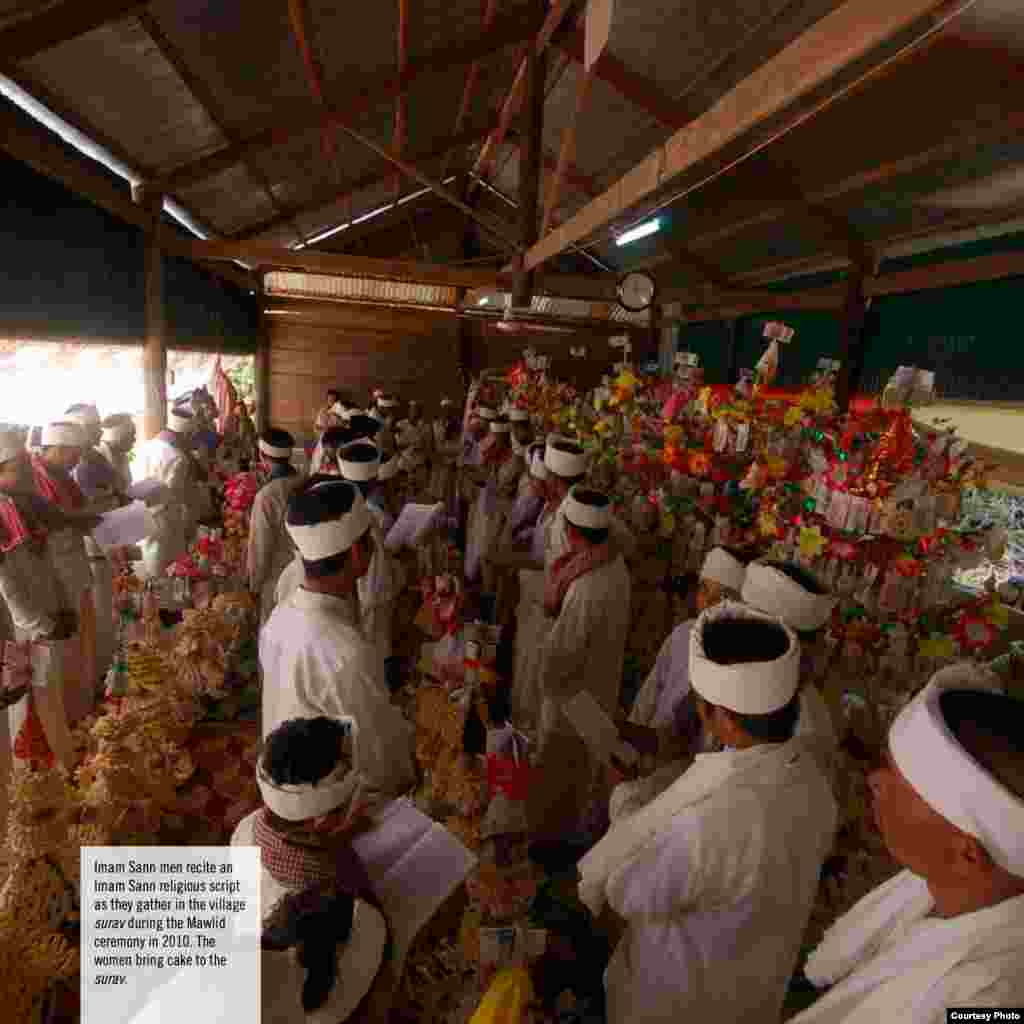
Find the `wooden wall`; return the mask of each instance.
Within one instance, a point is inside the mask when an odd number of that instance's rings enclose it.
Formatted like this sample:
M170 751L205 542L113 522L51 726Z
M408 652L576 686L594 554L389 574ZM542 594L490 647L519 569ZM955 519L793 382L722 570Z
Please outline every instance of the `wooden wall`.
M417 399L423 402L427 416L433 416L445 394L460 401L462 392L458 372L458 320L454 315L441 312L400 310L377 307L322 303L298 305L272 301L269 308L288 308L288 315L268 315L270 424L287 429L301 439L312 436L315 413L324 404L327 388L337 387L359 403L368 403L372 389L378 387L395 392L405 401Z

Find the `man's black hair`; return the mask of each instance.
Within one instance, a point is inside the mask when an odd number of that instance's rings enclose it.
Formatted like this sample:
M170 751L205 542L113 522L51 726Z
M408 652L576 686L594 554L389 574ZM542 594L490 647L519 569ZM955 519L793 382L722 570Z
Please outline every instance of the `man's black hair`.
M765 564L781 572L810 593L817 596L824 596L829 593L828 589L811 573L803 567L792 562L776 561L769 561Z
M276 448L294 448L295 442L293 435L282 429L270 427L263 432L260 439L266 444ZM261 457L275 463L290 464L290 456L271 456L260 450Z
M346 434L346 443L350 443L363 438L376 436L382 429L382 424L374 417L361 413L352 416L344 429Z
M319 474L308 480L305 486L289 499L286 524L293 526L311 526L338 519L351 511L357 490L351 483L331 476ZM351 548L331 556L316 560L302 559L307 578L322 579L338 574L344 569L350 554ZM325 486L317 487L322 482Z
M320 443L323 448L339 449L349 442L347 428L336 426L330 428L323 433Z
M323 716L314 718L286 720L268 736L263 757L264 768L272 781L278 785L304 785L317 783L328 776L335 769L344 749L345 729L339 721Z
M364 441L350 443L339 450L339 458L349 462L366 464L379 460L381 452L373 445ZM376 484L376 477L368 480L354 480L348 481L356 486L365 499Z
M789 650L790 641L783 626L773 622L761 620L716 618L704 624L702 634L704 651L709 660L721 665L777 661ZM799 716L799 692L781 708L765 714L747 714L725 709L743 730L757 740L767 743L782 743L792 738Z
M999 693L974 690L954 690L943 692L939 698L939 708L947 725L966 752L1004 787L1019 798L1024 799L1024 701Z
M329 401L335 402L336 401L340 401L342 395L341 391L333 388L327 390L326 394Z

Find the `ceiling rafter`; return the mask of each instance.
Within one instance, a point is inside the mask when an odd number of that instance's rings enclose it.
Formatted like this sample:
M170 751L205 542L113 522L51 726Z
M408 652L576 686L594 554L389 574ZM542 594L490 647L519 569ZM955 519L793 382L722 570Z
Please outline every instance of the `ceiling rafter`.
M223 110L206 84L192 71L183 55L167 36L152 11L145 9L136 14L142 27L165 61L170 65L189 91L230 144L237 144L235 133L230 129ZM258 183L276 212L291 219L291 215L287 212L274 194L267 176L248 161L243 161L243 165ZM301 232L295 224L297 240L302 240Z
M498 18L488 32L468 41L443 45L409 60L405 76L398 76L388 69L354 78L350 99L344 109L331 106L326 111L314 106L292 114L285 122L278 116L234 145L225 147L166 172L158 185L168 192L196 184L233 166L249 155L286 144L308 132L353 119L383 99L397 96L421 76L433 72L444 72L486 57L535 34L539 20L519 7Z
M398 0L397 62L397 74L399 79L407 73L409 41L409 0ZM408 91L402 91L395 97L395 121L392 147L397 156L402 156L407 136L408 106ZM400 197L402 185L402 175L395 174L395 198Z
M146 6L145 0L62 0L40 13L17 21L0 30L0 65L21 62L60 44L135 13Z
M619 217L647 215L658 196L674 179L689 175L678 199L721 174L828 107L886 66L902 59L946 23L974 4L977 0L849 0L818 21L717 100L713 105L649 154L603 194L529 250L525 259L527 268L539 266L572 244L608 230Z

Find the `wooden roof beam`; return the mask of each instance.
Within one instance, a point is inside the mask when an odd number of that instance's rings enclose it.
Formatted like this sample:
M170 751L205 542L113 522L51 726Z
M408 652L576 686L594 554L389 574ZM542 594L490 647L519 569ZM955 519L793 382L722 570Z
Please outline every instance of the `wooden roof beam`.
M397 65L397 72L399 79L408 72L408 50L409 16L408 0L398 0ZM408 103L407 92L401 92L395 99L395 119L392 146L395 153L401 157L406 142L408 114ZM401 196L402 181L401 174L395 174L395 199Z
M704 113L684 126L602 195L527 251L526 266L537 267L569 246L609 228L612 222L654 200L661 189L689 172L703 179L692 183L689 192L825 108L894 57L873 57L886 47L898 44L902 55L976 0L847 0L844 4L823 18L724 95ZM737 159L714 166L726 146L748 139ZM770 121L771 138L751 139L751 134L764 127Z
M62 0L41 13L15 22L0 30L0 64L18 63L109 23L131 15L147 5L139 0Z
M239 163L247 156L287 143L309 132L332 123L353 119L383 99L394 97L407 90L415 79L432 72L442 72L483 59L534 34L538 25L537 19L519 7L499 17L489 31L470 41L439 47L419 57L410 59L404 76L385 71L354 78L352 103L341 109L332 105L325 111L313 106L303 113L291 116L286 122L276 119L231 145L165 173L156 184L170 192L190 187Z

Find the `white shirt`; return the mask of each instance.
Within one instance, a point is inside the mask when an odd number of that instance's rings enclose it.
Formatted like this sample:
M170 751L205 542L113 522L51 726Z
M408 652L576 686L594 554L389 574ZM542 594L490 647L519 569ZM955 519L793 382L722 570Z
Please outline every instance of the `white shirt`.
M628 925L605 974L609 1024L677 1024L682 1021L714 1020L723 1024L777 1021L817 890L819 871L833 840L837 811L831 791L816 765L793 741L780 745L760 745L746 750L701 755L737 769L702 799L675 811L670 820L630 859L610 874L604 891L608 903ZM631 828L628 817L614 828ZM672 789L659 800L671 800ZM688 773L675 785L683 786Z
M359 630L353 600L316 593L300 588L277 607L260 634L260 663L263 674L262 728L264 740L279 724L291 719L324 716L351 722L354 736L353 767L364 790L396 796L413 784L412 728L390 700L383 678L383 665Z

